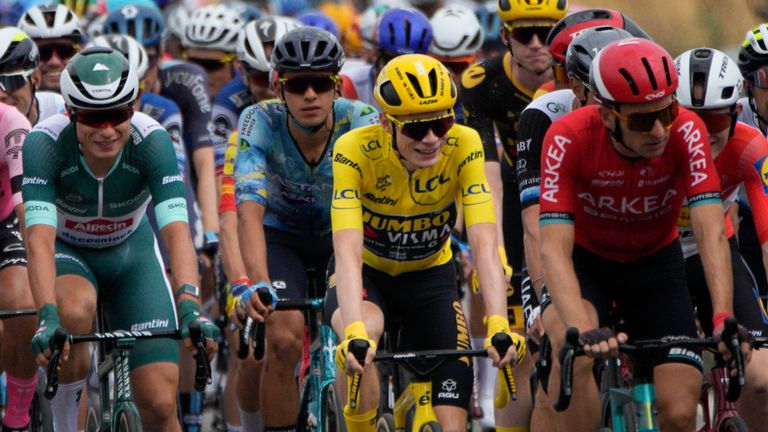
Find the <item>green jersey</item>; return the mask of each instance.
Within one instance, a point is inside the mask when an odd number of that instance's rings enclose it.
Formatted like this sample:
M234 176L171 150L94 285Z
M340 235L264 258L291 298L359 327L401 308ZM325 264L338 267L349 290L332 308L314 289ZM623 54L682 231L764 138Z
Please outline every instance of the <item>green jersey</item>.
M76 136L75 125L65 114L56 115L37 125L24 141L22 191L24 199L26 225L45 224L57 227L57 235L60 240L72 245L93 248L104 248L122 243L136 230L144 219L147 205L153 199L159 228L175 221L188 221L183 179L178 170L173 144L167 132L155 121L143 113L135 113L131 121L129 138L114 164L104 178L94 176L83 159Z

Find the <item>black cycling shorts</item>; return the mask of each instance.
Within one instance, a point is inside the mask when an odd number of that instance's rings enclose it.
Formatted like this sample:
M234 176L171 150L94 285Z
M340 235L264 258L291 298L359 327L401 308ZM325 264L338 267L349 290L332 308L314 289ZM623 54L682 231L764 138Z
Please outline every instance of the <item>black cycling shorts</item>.
M522 209L519 196L517 178L515 168L511 167L505 157L500 163L503 190L508 192L503 194L503 231L505 248L509 265L514 269L514 275L512 279L512 289L507 290L507 306L510 325L513 329L523 329L525 325L522 312L523 306L523 300L521 294L521 272L524 262L524 252L522 218Z
M0 223L0 270L10 266L16 265L27 266L27 261L26 252L21 233L17 216L13 211L9 217Z
M397 276L391 276L366 265L363 266L364 299L378 306L384 314L385 324L395 320L400 322L399 351L450 349L469 350L471 346L464 313L458 298L456 287L454 262L420 271L404 273ZM460 359L447 361L432 373L433 405L449 405L467 409L471 398L473 376L471 359L465 357ZM329 279L325 305L325 316L329 319L338 307L334 279L334 263L332 259L328 269Z
M264 227L267 249L267 262L270 278L279 298L283 299L298 300L305 299L309 295L321 297L325 294L325 272L328 262L333 252L332 238L330 234L319 238L305 238L286 232L267 227ZM318 288L316 293L308 293L307 269L314 269L315 280L311 282Z
M622 328L632 340L656 339L668 336L698 337L693 306L686 282L685 266L679 242L676 240L661 249L645 257L629 263L617 262L595 254L577 245L574 248L573 259L582 297L593 305L597 311L600 326L614 325L618 319L623 319ZM660 354L654 364L679 363L688 364L702 371L701 351L674 348ZM615 310L618 316L611 316Z
M741 256L734 236L729 239L734 286L733 299L734 314L740 324L747 328L754 337L768 336L768 317L763 307L755 280ZM688 278L688 283L693 300L698 312L701 328L707 336L712 334L712 308L710 295L705 278L700 256L698 254L687 258L686 263L686 271Z

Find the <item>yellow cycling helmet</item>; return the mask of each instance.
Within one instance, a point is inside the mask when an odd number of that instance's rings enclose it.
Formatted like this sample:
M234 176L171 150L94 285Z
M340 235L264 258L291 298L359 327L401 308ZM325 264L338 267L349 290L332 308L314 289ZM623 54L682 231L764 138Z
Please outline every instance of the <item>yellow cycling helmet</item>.
M549 20L558 21L565 17L569 0L498 0L498 13L502 21L506 23L518 20L528 19L535 20Z
M408 115L452 109L457 99L457 91L448 71L443 64L434 58L421 54L406 54L395 57L384 66L377 79L374 89L374 98L388 115Z

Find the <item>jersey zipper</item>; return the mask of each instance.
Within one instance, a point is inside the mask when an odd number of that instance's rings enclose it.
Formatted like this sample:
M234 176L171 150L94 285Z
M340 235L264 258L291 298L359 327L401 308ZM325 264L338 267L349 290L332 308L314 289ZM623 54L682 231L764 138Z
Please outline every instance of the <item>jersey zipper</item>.
M103 214L103 182L103 178L99 178L98 180L97 178L98 186L98 200L97 217L101 218Z

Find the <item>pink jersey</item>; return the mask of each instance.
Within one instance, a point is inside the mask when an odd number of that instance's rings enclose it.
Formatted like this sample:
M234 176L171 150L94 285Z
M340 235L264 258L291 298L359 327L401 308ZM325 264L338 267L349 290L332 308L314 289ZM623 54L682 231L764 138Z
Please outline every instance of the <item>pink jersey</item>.
M707 132L703 122L693 113L682 108L678 117L672 125L667 146L662 156L649 159L629 159L622 156L614 149L609 134L602 121L596 105L574 111L552 124L545 137L542 152L541 207L541 223L575 223L575 243L594 253L612 260L628 262L647 256L672 242L679 235L676 226L683 199L687 198L689 206L720 201L720 184L711 153Z
M21 191L22 181L22 146L25 138L29 132L31 126L27 118L11 105L0 103L0 131L2 155L0 159L0 220L5 220L15 210L15 206L22 203L22 195Z

